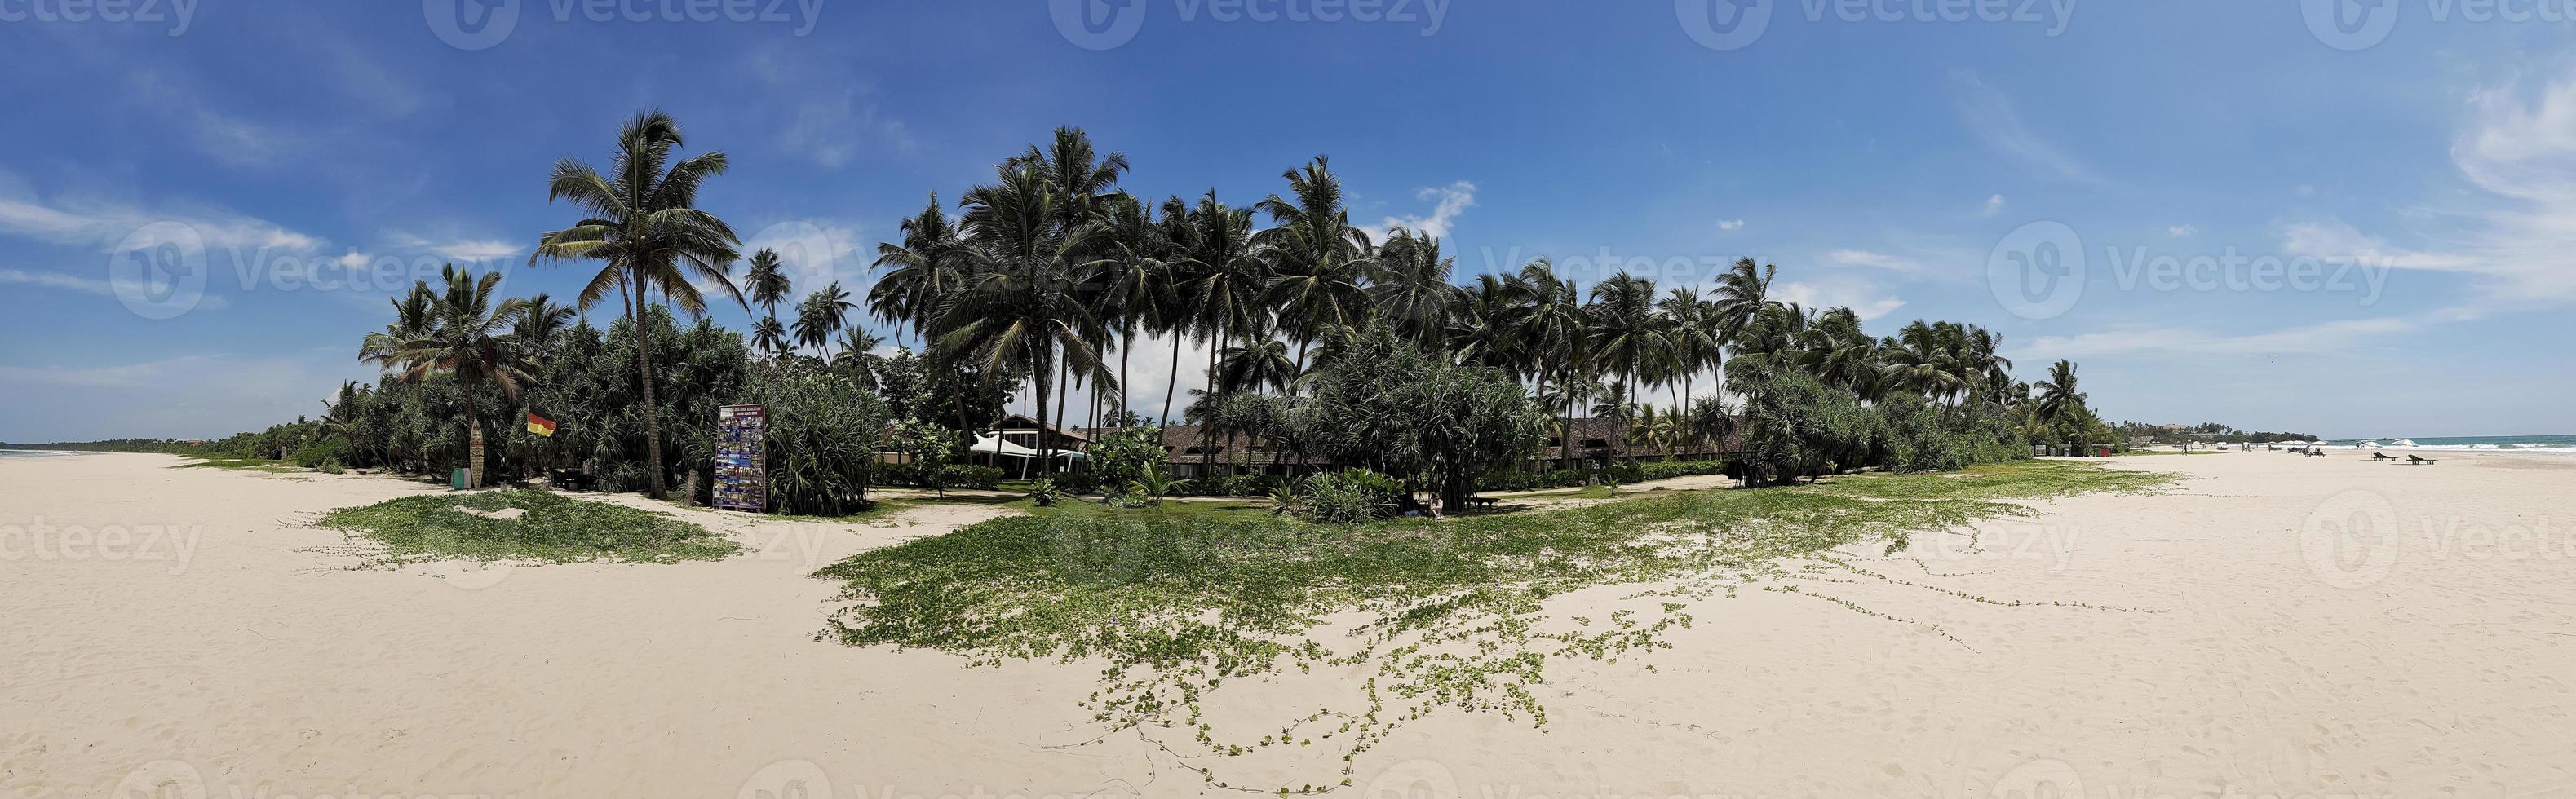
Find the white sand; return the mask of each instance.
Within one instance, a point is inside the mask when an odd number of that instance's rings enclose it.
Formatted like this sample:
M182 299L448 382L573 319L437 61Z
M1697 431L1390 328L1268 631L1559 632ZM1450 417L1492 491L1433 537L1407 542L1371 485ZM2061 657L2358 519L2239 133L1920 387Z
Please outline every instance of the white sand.
M1567 797L1572 795L2007 796L2375 795L2379 796L2576 796L2576 457L2453 453L2435 467L2389 466L2341 452L2318 460L2267 452L2131 458L2113 464L2193 475L2168 496L2089 496L2042 505L2042 517L1981 525L1973 552L1962 534L1921 535L1907 558L1856 551L1857 565L1917 584L1794 579L1804 595L1757 591L1693 604L1696 623L1644 662L1551 661L1546 733L1490 715L1435 714L1358 758L1355 796ZM725 562L348 571L340 534L297 526L316 512L434 489L383 479L174 469L159 455L0 460L0 796L104 796L164 781L162 796L350 795L723 796L856 796L1197 794L1204 785L1132 735L1066 750L1099 734L1075 703L1094 689L1089 664L960 669L954 657L814 642L837 585L803 575L851 552L945 531L996 512L976 505L915 512L884 527L793 523L681 510L754 549ZM2404 532L2391 546L2312 564L2302 540L2331 545L2336 529L2309 524L2377 515ZM1250 718L1314 704L1297 692L1347 690L1328 675L1247 692ZM1558 616L1618 605L1632 588L1603 588L1557 599ZM2133 611L1980 604L1927 587L1994 599L2081 602ZM1335 774L1330 762L1278 772L1291 783ZM1836 596L1902 621L1861 614L1816 595Z

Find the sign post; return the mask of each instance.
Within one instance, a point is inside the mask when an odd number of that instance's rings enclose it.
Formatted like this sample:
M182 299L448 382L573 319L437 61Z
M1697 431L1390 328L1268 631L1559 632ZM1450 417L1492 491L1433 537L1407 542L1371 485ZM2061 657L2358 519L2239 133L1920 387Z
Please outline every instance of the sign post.
M717 421L716 461L714 465L713 502L714 507L758 513L766 512L765 459L763 449L766 426L765 405L728 405L719 409Z

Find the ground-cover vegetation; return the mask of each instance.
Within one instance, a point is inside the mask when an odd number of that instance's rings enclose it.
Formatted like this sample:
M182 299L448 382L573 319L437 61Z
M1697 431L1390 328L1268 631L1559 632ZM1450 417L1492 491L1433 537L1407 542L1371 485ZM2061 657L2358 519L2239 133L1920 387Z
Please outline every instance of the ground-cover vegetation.
M334 511L320 517L316 526L348 532L375 545L362 551L361 568L440 560L571 562L591 561L667 563L725 558L740 550L738 545L711 531L671 516L605 502L577 499L545 491L500 490L473 493L419 495Z
M1292 786L1242 786L1220 763L1201 772L1223 787L1302 792L1347 784L1350 760L1408 721L1441 711L1493 712L1543 726L1547 711L1536 690L1552 660L1577 657L1613 662L1669 646L1659 634L1690 623L1690 603L1820 569L1859 579L1887 579L1832 554L1843 547L1898 549L1920 532L2034 512L2015 502L2081 493L2155 490L2169 478L2070 463L2028 461L1957 474L1861 475L1787 488L1671 492L1565 510L1447 520L1396 520L1354 525L1309 523L1287 518L1057 513L996 519L947 535L854 556L817 574L848 582L824 636L854 646L887 645L941 650L983 665L1024 658L1101 662L1100 690L1085 704L1111 732L1134 731L1161 745L1231 756L1279 746L1320 747L1341 759L1338 775ZM1355 666L1370 676L1350 702L1253 730L1219 729L1208 717L1223 684L1278 679L1317 668ZM1637 585L1643 606L1600 619L1550 619L1543 603L1553 596L1604 585ZM1837 599L1819 597L1874 616L1894 617ZM1962 600L2014 604L2026 601L1951 595ZM1360 622L1326 625L1328 615Z

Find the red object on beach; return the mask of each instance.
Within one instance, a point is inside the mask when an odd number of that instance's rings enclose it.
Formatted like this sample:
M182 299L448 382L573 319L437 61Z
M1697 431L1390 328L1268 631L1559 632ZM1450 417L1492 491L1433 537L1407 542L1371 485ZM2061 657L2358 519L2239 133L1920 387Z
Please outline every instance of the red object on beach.
M551 437L557 428L557 423L530 412L527 416L527 427L528 431L540 436Z

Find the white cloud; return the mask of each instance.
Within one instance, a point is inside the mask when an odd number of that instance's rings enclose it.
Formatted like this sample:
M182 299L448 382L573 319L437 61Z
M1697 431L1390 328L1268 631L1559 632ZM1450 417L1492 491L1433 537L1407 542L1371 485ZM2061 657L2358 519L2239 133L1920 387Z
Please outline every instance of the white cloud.
M1849 307L1864 321L1878 319L1905 306L1906 302L1889 294L1883 287L1865 281L1826 279L1827 280L1792 282L1774 285L1771 297L1782 302L1793 303L1812 310L1836 307Z
M1955 108L1966 131L1991 148L2032 167L2043 177L2070 183L2099 184L2105 182L2086 165L2064 152L2029 127L2009 97L2001 91L1983 82L1973 70L1955 69L1950 72L1950 89Z
M1823 260L1827 265L1869 267L1913 274L1918 274L1928 270L1928 266L1917 260L1862 250L1844 249L1826 253Z
M1740 218L1731 220L1721 220L1718 224L1719 231L1733 231L1741 229L1746 225L1745 220Z
M1475 205L1476 185L1468 181L1460 180L1446 186L1419 188L1416 193L1417 200L1434 201L1434 209L1427 215L1388 216L1376 227L1362 226L1375 241L1384 242L1394 228L1400 227L1436 238L1447 238L1454 222L1466 209Z
M2072 336L2040 336L2019 351L2027 357L2064 358L2134 354L2250 355L2345 353L2362 340L2417 330L2423 325L2417 320L2383 317L2333 321L2253 334L2230 335L2197 328L2173 327L2129 327Z
M2194 238L2199 232L2196 226L2189 224L2182 224L2166 227L2167 236L2174 238Z
M2004 207L2006 203L2005 197L1999 193L1988 197L1983 206L1982 215L1990 217L1997 215Z
M133 234L157 223L177 223L193 230L209 249L269 250L299 253L318 250L325 240L293 231L257 218L212 209L168 209L156 211L114 203L82 201L45 200L34 195L0 195L0 233L56 244L96 248L103 252L119 245Z
M31 271L18 269L0 269L0 284L30 285L42 288L57 289L110 298L117 297L117 284L109 280L103 280L70 273ZM221 296L208 294L198 298L190 308L201 310L213 310L228 307L229 301ZM128 296L147 296L150 292L145 287L129 285Z
M512 258L528 252L528 247L496 239L457 238L451 240L437 241L413 234L397 231L387 235L387 243L396 249L420 251L455 260L477 262Z

